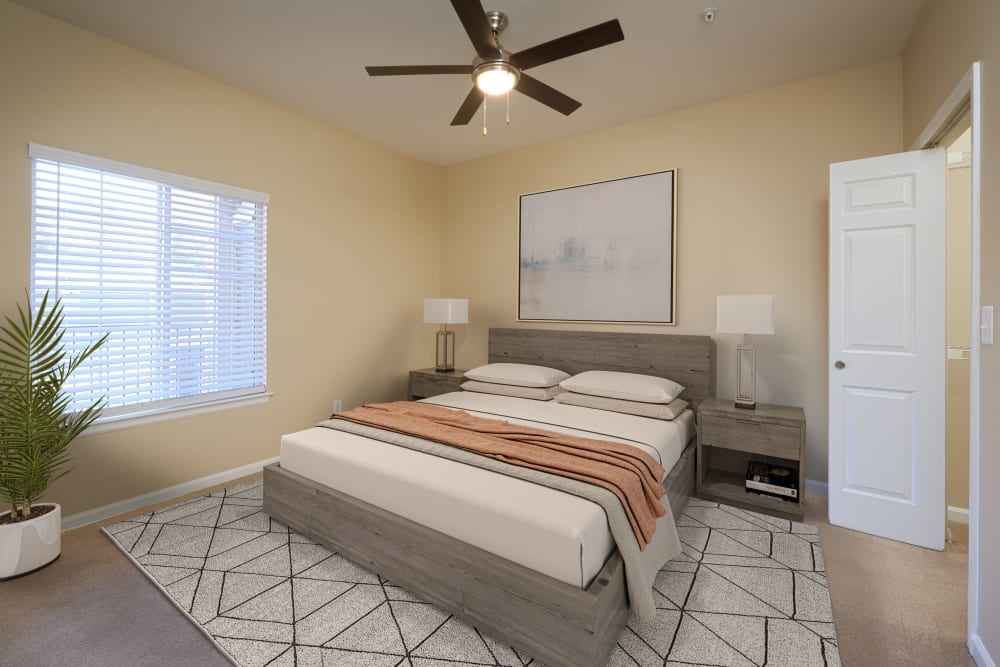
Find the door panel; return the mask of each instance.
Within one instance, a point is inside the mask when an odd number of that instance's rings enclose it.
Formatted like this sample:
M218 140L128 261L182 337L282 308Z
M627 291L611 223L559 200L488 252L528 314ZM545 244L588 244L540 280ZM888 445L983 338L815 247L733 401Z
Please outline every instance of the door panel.
M904 208L912 209L914 205L914 197L915 181L913 173L905 175L877 177L844 183L844 213L855 213L874 210L884 210Z
M845 313L846 335L845 345L855 350L866 349L912 353L912 336L913 254L914 248L913 229L908 227L897 228L845 231L844 238L845 265L844 274L850 285L850 294L845 303L848 309Z
M912 393L844 387L845 409L845 439L847 446L845 453L844 491L872 495L899 500L912 501L911 482L914 473L912 456L913 436L910 426L912 419Z
M936 549L943 549L945 523L944 478L945 153L937 149L867 159L831 165L830 200L829 445L830 521L834 524Z

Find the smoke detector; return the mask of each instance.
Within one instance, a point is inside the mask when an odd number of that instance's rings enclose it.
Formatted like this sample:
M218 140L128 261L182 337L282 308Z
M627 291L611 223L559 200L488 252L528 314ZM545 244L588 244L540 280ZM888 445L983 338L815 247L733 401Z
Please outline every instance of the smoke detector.
M703 20L707 23L713 22L716 16L718 9L714 7L710 7L703 10L702 15Z

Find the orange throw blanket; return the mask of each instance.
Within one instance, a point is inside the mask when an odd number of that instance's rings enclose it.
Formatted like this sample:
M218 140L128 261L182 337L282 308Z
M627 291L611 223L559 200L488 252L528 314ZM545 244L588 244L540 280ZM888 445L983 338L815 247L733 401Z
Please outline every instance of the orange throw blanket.
M579 480L606 488L614 493L621 502L641 550L652 540L656 519L667 513L659 499L666 493L661 481L664 468L645 452L623 443L579 437L473 416L461 411L420 403L400 401L391 403L369 404L346 412L334 413L331 417L423 438L467 450L505 462Z

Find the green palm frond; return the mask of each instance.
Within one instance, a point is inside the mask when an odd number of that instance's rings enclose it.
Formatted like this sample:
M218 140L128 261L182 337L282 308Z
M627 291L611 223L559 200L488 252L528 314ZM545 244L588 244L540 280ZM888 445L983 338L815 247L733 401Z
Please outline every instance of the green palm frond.
M39 499L51 483L68 472L69 444L99 417L105 403L103 398L81 410L69 412L73 397L63 389L71 374L107 340L107 334L75 356L68 355L63 344L63 309L60 298L51 303L47 291L35 312L17 305L17 319L5 318L6 324L0 324L0 497L13 506L28 506Z

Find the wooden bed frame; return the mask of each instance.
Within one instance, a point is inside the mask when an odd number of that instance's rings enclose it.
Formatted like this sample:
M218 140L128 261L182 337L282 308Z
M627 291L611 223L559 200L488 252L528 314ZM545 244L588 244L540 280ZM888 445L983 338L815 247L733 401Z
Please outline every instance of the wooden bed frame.
M291 472L275 464L264 468L264 510L275 518L467 622L529 654L550 667L604 667L630 615L621 556L615 550L587 589L577 588ZM532 329L490 329L489 361L547 365L573 374L587 370L617 370L671 378L687 387L683 396L693 403L715 395L714 345L709 337L643 333L591 332ZM683 510L694 487L694 443L692 439L664 482L675 518Z

